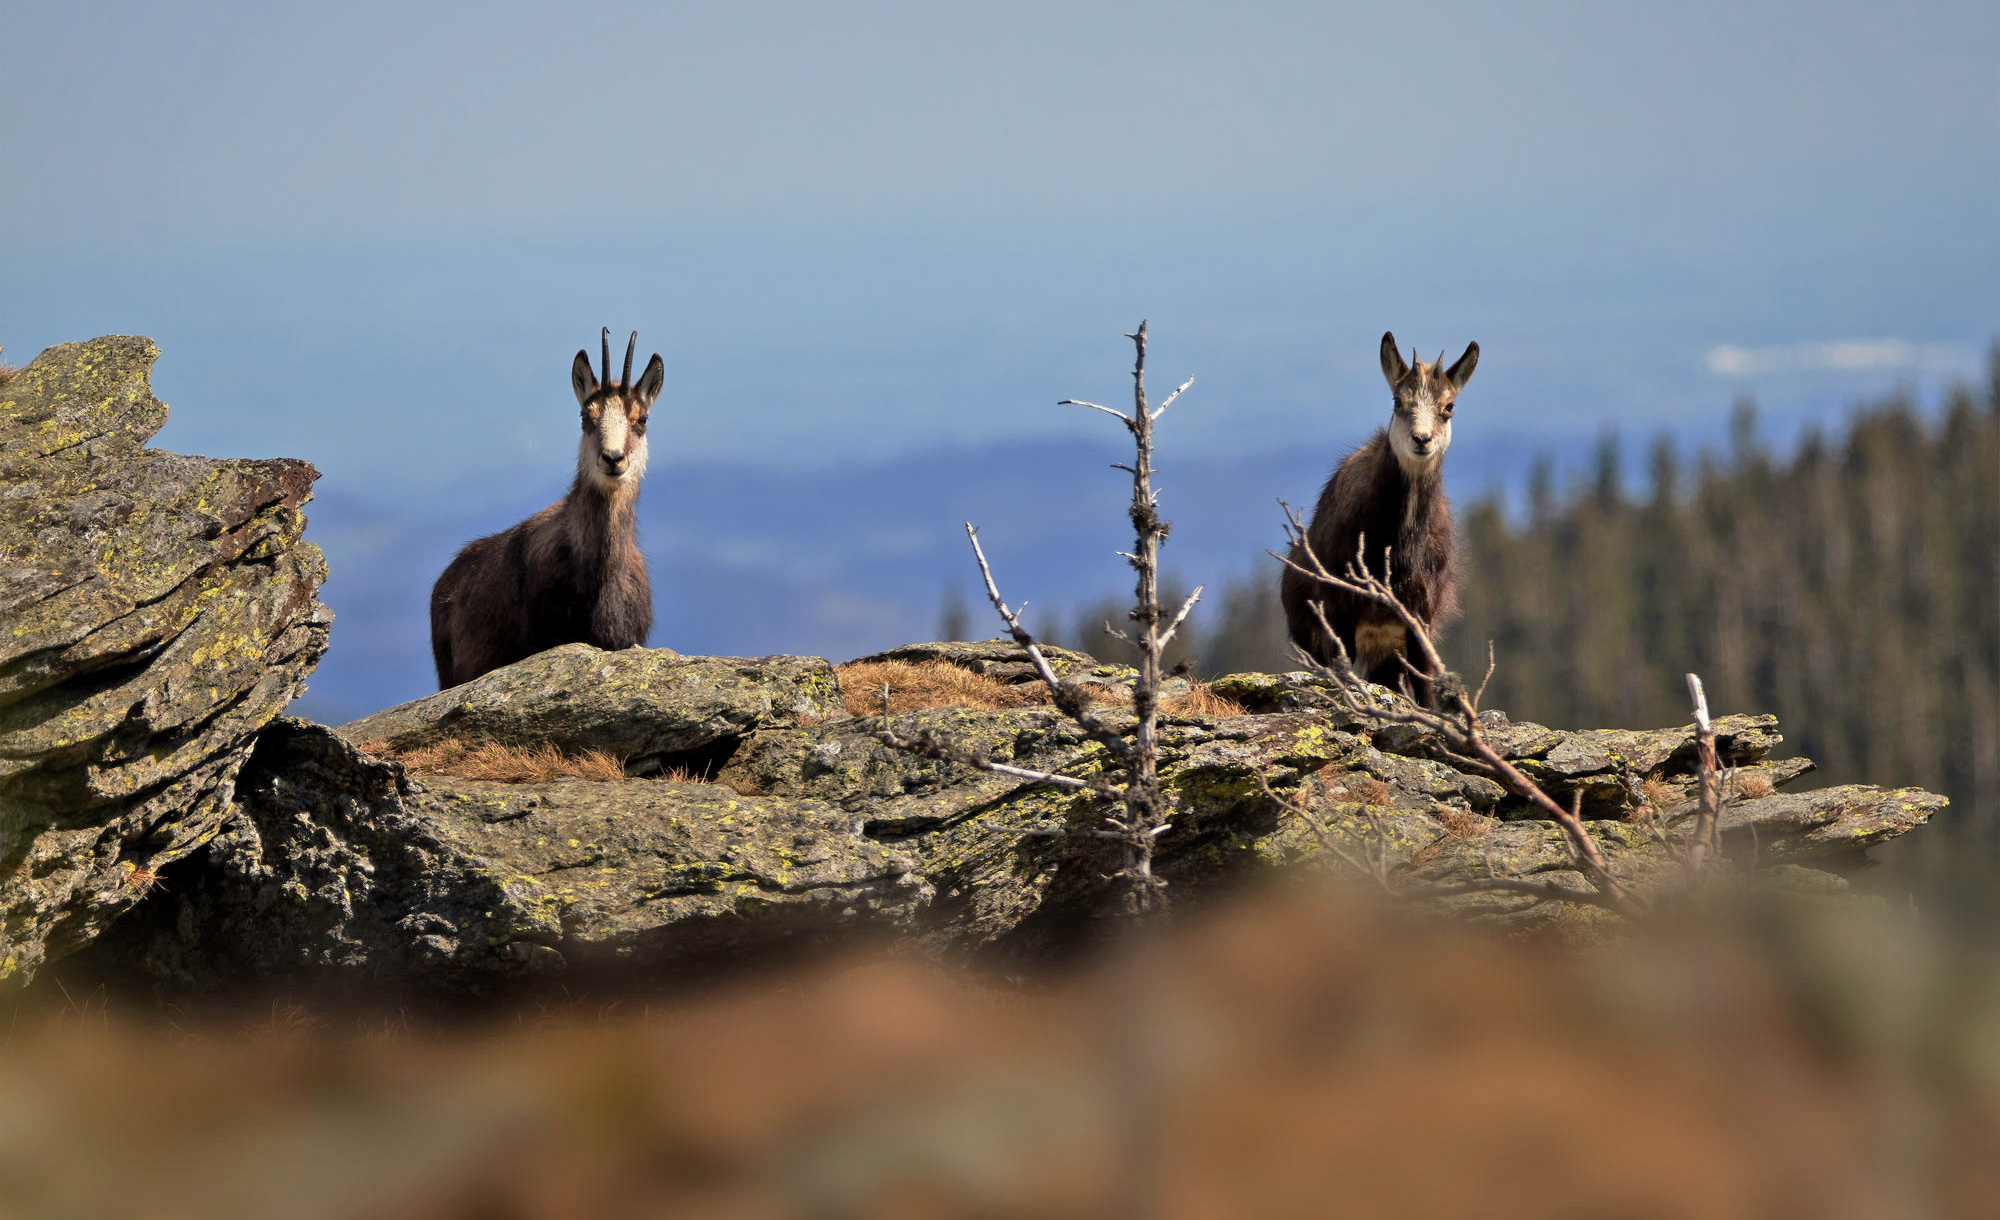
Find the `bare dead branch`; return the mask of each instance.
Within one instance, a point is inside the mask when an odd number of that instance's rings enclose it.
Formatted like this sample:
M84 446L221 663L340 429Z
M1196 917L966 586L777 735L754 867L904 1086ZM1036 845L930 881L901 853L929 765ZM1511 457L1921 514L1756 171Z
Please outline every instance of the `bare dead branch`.
M1377 578L1357 557L1365 551L1365 538L1343 577L1329 572L1314 552L1301 521L1289 505L1279 501L1287 517L1287 535L1303 561L1269 552L1290 568L1385 607L1401 621L1409 645L1420 651L1439 696L1437 709L1420 707L1413 701L1381 702L1366 692L1370 685L1355 674L1342 642L1328 623L1322 603L1312 605L1324 637L1336 641L1336 662L1330 666L1299 649L1309 669L1330 681L1336 701L1352 715L1386 722L1410 724L1437 734L1451 751L1478 759L1504 788L1542 812L1561 829L1568 852L1604 903L1624 914L1637 914L1646 905L1616 877L1580 817L1580 808L1565 809L1483 739L1478 718L1478 699L1455 673L1445 667L1426 626L1399 600L1387 578Z
M1367 860L1358 859L1340 844L1323 821L1301 801L1293 801L1277 793L1259 770L1255 776L1263 795L1283 810L1296 816L1305 823L1325 850L1362 875L1371 877L1384 892L1395 893L1387 871L1386 836L1378 816L1364 806L1373 837L1372 841L1382 846L1379 851L1369 851Z
M1132 419L1123 413L1112 408L1081 400L1066 399L1059 401L1057 405L1075 405L1099 411L1109 415L1119 420L1130 428L1132 424Z
M1195 379L1191 376L1164 399L1151 413L1151 418L1156 421L1165 413L1166 409L1192 385Z
M1172 640L1199 600L1205 586L1197 586L1186 599L1169 625L1160 637L1160 644L1163 649Z
M1722 797L1722 783L1713 727L1702 681L1697 674L1687 673L1686 678L1693 705L1700 793L1698 814L1694 833L1688 848L1688 865L1691 873L1698 873L1706 861L1720 856L1719 825Z
M1089 709L1080 693L1064 685L1041 651L1039 643L1021 623L1019 611L1008 608L1000 593L979 541L976 527L967 522L965 528L983 578L989 599L1013 639L1024 648L1038 676L1050 691L1055 706L1121 762L1129 761L1133 744Z
M1473 696L1473 702L1477 704L1482 703L1484 694L1496 668L1495 650L1493 641L1489 638L1488 647L1488 665L1480 683Z
M1105 780L1080 778L996 762L981 752L967 749L927 731L906 738L892 730L885 713L884 726L873 734L875 739L890 747L935 760L957 763L978 770L1020 780L1033 784L1046 784L1067 789L1087 791L1113 799L1120 797L1119 789Z

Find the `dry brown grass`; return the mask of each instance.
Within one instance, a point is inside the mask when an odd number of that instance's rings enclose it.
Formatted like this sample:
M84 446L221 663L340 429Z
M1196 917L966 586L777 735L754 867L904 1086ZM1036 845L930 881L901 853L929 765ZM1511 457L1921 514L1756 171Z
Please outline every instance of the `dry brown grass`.
M1208 684L1194 683L1185 695L1161 701L1161 709L1168 714L1180 716L1230 717L1248 714L1246 709L1236 702L1217 693Z
M1681 788L1656 777L1646 779L1642 786L1643 794L1648 804L1656 811L1663 811L1681 798Z
M886 680L890 689L890 714L943 707L996 710L1050 705L1051 698L1041 682L1007 684L947 662L852 662L837 668L848 714L859 717L882 715L882 686ZM1194 684L1185 695L1161 701L1161 710L1169 715L1222 717L1246 714L1244 708L1202 684ZM1085 688L1086 702L1101 705L1130 703L1130 688L1091 686Z
M726 787L740 796L751 797L767 795L766 791L753 779L743 776L738 776L725 779L715 777L705 772L691 770L685 766L677 766L663 772L654 778L659 781L681 784L712 784Z
M1755 799L1771 795L1774 789L1770 780L1762 774L1752 772L1739 775L1736 784L1737 794L1744 799Z
M596 749L570 755L549 744L528 748L489 743L469 747L463 743L450 739L405 751L398 751L381 742L365 744L359 748L382 757L393 758L412 771L446 774L461 778L511 783L541 783L565 776L601 782L618 782L626 778L622 759Z
M1482 819L1468 811L1448 806L1440 806L1435 813L1446 831L1421 847L1411 856L1408 867L1414 869L1427 865L1451 845L1469 838L1482 829Z
M17 368L0 360L0 384L4 384L12 378L18 372Z
M1047 693L1039 684L1011 686L945 661L920 662L886 661L882 662L854 662L837 667L847 713L857 717L882 715L882 685L889 685L889 712L893 714L940 707L998 710L1048 703Z

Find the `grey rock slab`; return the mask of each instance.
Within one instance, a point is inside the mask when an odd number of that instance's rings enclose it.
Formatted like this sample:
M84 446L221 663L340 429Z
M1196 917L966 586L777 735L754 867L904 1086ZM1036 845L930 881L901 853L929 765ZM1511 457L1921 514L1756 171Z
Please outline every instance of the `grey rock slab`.
M113 917L139 900L151 876L215 835L227 815L235 776L263 727L295 696L325 647L331 617L315 595L327 572L318 548L300 541L315 471L298 460L206 460L144 448L168 412L150 391L149 370L159 351L143 337L113 337L50 348L0 386L0 690L0 989L19 986L41 966L89 942Z
M352 743L402 752L452 739L469 746L491 743L517 747L553 746L569 754L600 750L632 763L698 752L736 741L765 726L843 716L837 677L824 659L783 656L758 658L686 657L668 650L639 648L608 652L579 642L558 647L419 700L399 705L340 726L337 733Z

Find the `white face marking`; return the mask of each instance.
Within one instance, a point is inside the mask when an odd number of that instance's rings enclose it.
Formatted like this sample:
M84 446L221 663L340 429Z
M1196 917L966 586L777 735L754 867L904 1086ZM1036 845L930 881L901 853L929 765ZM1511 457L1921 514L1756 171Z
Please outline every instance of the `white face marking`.
M1401 400L1393 413L1390 434L1392 447L1405 472L1413 477L1429 471L1440 461L1451 440L1451 420L1443 414L1431 386L1425 385L1406 400ZM1419 446L1420 437L1429 443Z
M633 430L622 405L614 398L603 403L596 430L584 429L579 442L579 469L585 472L593 484L606 491L637 483L644 475L648 457L647 439L644 434ZM615 467L608 459L614 455L619 459Z

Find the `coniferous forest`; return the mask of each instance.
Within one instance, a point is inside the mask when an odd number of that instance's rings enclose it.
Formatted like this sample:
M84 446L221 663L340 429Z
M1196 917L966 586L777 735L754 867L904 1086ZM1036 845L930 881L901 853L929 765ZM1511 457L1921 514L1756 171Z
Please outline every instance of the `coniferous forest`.
M2000 901L1976 880L2000 861L2000 347L1994 349L1985 386L1959 386L1930 408L1902 395L1858 408L1838 430L1809 429L1789 454L1776 454L1759 439L1753 406L1736 407L1728 447L1685 463L1667 437L1653 442L1642 479L1627 481L1615 435L1601 438L1590 478L1560 490L1546 460L1530 471L1525 519L1513 521L1497 498L1461 505L1458 516L1463 616L1445 638L1446 660L1475 682L1486 669L1488 640L1498 661L1484 705L1555 727L1670 725L1690 720L1684 672L1700 673L1717 713L1767 711L1778 715L1790 747L1819 763L1818 782L1917 785L1950 795L1953 808L1896 863L1930 895L1989 913ZM1290 668L1273 562L1211 599L1220 609L1188 647L1202 674ZM1113 603L1078 615L1064 642L1108 658L1118 653L1095 624L1120 617Z

